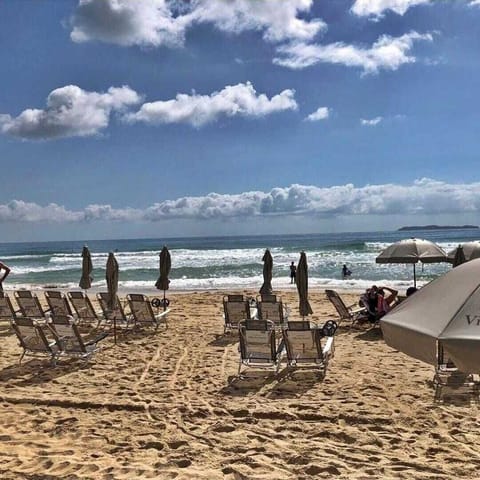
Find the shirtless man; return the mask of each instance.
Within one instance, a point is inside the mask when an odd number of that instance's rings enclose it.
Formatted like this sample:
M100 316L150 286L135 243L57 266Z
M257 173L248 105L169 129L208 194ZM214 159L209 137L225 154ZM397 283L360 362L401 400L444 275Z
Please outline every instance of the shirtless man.
M2 272L4 272L2 276L0 278L0 291L3 291L3 282L9 274L11 270L10 269L8 266L1 262L0 263L0 276Z

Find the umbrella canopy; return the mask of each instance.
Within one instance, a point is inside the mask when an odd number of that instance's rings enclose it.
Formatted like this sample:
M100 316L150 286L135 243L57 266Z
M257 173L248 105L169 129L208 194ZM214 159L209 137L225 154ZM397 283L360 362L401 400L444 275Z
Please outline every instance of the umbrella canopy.
M299 296L299 312L302 317L306 316L313 313L313 311L309 303L308 298L308 271L307 260L305 252L301 252L299 261L297 266L296 279L296 283Z
M91 283L93 279L92 274L93 266L90 253L88 248L85 244L82 251L82 273L81 278L79 284L80 288L85 290L91 288Z
M460 245L454 249L449 252L447 256L450 262L455 265L455 258L459 249L461 249L463 252L465 260L463 261L468 261L472 260L476 258L480 258L480 241L470 241L472 242L467 242Z
M267 248L261 260L264 262L263 271L263 275L264 281L262 286L259 292L261 294L271 294L273 290L271 283L273 275L273 259L270 252Z
M160 257L160 275L155 285L157 289L162 290L168 290L170 281L168 277L171 269L171 257L167 247L165 246L161 249Z
M406 299L380 320L385 342L392 347L429 364L437 365L437 342L442 346L445 353L461 371L468 373L480 373L480 259L476 259L459 266L431 282Z
M106 267L106 278L108 294L108 298L107 305L110 310L114 310L116 306L116 301L118 288L119 270L118 264L113 252L110 252L108 256Z
M416 287L416 278L415 265L417 262L428 263L434 263L447 262L448 260L446 253L441 247L430 241L421 239L412 238L396 242L385 249L376 258L376 263L398 263L413 264L414 270L414 283Z

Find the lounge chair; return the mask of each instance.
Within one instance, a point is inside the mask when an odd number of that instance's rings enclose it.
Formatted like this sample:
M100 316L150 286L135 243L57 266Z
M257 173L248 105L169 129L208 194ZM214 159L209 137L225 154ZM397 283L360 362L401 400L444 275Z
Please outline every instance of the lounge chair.
M49 312L44 310L41 305L37 296L28 290L19 290L14 292L14 295L16 302L18 305L22 316L27 317L35 318L39 318L46 317Z
M45 296L47 303L49 307L50 314L53 316L73 316L73 313L67 298L62 292L58 291L50 290L45 291Z
M437 349L437 363L433 380L433 382L435 389L435 401L441 400L444 388L454 390L457 392L466 393L465 390L472 394L478 396L478 385L474 380L473 375L459 371L455 364L447 357L441 343L439 343Z
M280 367L282 351L278 347L276 341L275 324L269 320L244 320L239 323L239 342L240 356L238 374L240 376L242 366L262 368L274 368L277 373Z
M223 297L224 319L224 333L233 329L238 329L239 322L251 318L249 301L242 295L228 295Z
M10 321L11 319L16 317L16 313L9 297L5 292L0 291L0 321L4 320Z
M282 327L288 319L289 310L287 306L283 304L282 300L275 295L269 294L263 294L257 297L258 318L262 320L268 320L273 321L276 327Z
M39 320L28 317L17 317L11 319L11 324L23 350L23 351L19 361L20 364L25 355L36 356L49 356L52 364L55 364L56 358L59 352L57 344L55 340L50 340L46 337L49 331L44 320Z
M330 320L321 328L320 328L308 321L289 321L286 328L282 330L283 337L286 348L288 365L294 368L298 367L302 364L318 366L325 375L329 361L334 356L334 335L337 328L336 322ZM327 338L322 347L321 338Z
M71 316L64 316L58 315L52 317L50 325L58 348L59 354L64 355L77 357L83 359L88 359L99 350L98 343L110 334L105 332L93 338L83 338L78 329L76 320Z
M111 310L108 306L108 300L109 296L107 292L98 292L97 295L97 299L100 305L103 315L104 319L109 323L115 322L117 328L121 328L128 329L132 316L126 314L124 309L122 303L117 296L116 301L115 309Z
M167 326L167 317L170 309L168 309L159 313L154 313L151 303L145 295L141 294L128 294L127 299L134 321L136 325L153 325L157 329L162 322Z
M95 310L89 297L81 291L75 291L67 293L68 298L75 311L77 317L79 321L84 322L88 324L92 324L96 323L97 328L99 326L102 320L102 316Z
M365 307L359 307L357 303L349 306L346 305L343 300L337 292L333 290L325 290L327 297L334 306L340 318L340 321L345 320L351 321L352 324L361 320L368 320L368 315Z

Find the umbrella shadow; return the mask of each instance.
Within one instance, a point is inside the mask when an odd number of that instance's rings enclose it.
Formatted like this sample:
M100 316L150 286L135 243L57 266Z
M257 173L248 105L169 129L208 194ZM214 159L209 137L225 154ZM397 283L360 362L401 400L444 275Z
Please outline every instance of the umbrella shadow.
M383 334L382 330L378 327L373 327L356 336L355 338L361 340L370 342L383 340Z

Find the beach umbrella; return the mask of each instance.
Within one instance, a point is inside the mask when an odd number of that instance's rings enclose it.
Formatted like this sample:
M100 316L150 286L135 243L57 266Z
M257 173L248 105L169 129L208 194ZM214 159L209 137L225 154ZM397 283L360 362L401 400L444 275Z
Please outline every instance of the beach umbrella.
M407 298L380 320L384 339L388 345L412 357L433 365L437 365L437 348L442 348L447 358L450 358L459 370L466 373L480 373L480 259L475 259L453 269L429 283Z
M399 241L389 246L376 257L376 263L386 264L391 263L413 264L414 282L416 288L416 270L415 266L417 262L428 263L439 263L448 261L447 255L441 247L430 241L421 239L412 238Z
M91 288L91 283L93 279L92 275L93 267L90 253L88 248L85 244L82 251L82 273L81 278L79 284L80 288L86 290Z
M308 316L308 315L314 313L309 303L308 298L308 271L307 260L305 252L301 252L299 261L297 266L296 279L296 284L299 296L299 312L302 317Z
M165 312L167 306L167 301L165 297L165 291L169 289L169 285L170 281L168 277L171 269L171 257L167 247L165 246L161 249L160 258L160 263L159 267L160 271L160 276L155 284L156 288L163 291L163 307Z
M119 269L118 264L113 252L110 252L108 256L106 267L106 275L107 289L108 295L107 306L109 310L114 311L116 307L118 286L119 273ZM113 315L114 325L114 341L116 345L116 315Z
M261 294L271 294L273 290L271 283L273 275L273 259L269 249L266 249L262 259L264 263L263 270L263 275L264 281L262 286L259 292Z
M465 258L464 262L469 261L476 258L480 258L480 241L470 241L472 242L467 242L460 245L454 249L449 252L447 256L449 261L455 266L455 258L459 249L463 251L464 258Z

